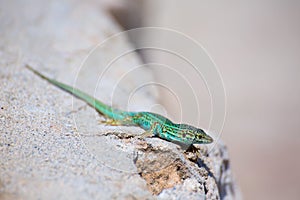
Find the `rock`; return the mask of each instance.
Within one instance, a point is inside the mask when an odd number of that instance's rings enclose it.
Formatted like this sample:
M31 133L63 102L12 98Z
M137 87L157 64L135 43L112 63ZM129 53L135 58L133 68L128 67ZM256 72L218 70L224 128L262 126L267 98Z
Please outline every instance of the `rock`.
M25 64L29 64L44 74L81 89L107 103L112 102L114 106L125 109L142 110L155 103L157 94L156 89L145 87L141 92L131 93L145 81L154 80L150 71L144 66L136 70L135 66L142 64L135 52L124 56L109 66L109 62L125 50L133 48L123 35L95 48L97 44L105 41L108 37L121 31L109 15L94 3L90 2L77 4L80 1L54 1L44 2L32 0L21 2L17 1L1 2L1 31L0 52L0 89L0 127L1 131L0 140L0 198L7 199L164 199L232 199L235 193L235 185L230 171L229 160L225 146L219 142L211 151L204 144L196 147L202 154L198 157L192 152L186 152L178 145L156 138L137 139L133 137L144 132L138 127L110 127L98 122L104 118L83 102L41 79L25 68Z

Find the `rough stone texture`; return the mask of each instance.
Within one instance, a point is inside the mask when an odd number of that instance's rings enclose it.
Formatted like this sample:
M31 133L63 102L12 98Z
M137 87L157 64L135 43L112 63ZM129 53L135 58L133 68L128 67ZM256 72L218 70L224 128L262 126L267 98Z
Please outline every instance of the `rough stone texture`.
M93 2L81 3L74 1L54 1L46 2L31 0L33 1L19 1L1 2L0 11L0 28L1 32L0 51L0 108L0 198L9 199L176 199L234 199L235 189L229 166L229 160L225 146L219 143L213 148L202 145L196 147L200 152L199 158L192 152L184 152L179 146L157 138L136 139L132 136L142 133L141 129L134 127L109 127L97 122L104 119L94 109L36 76L24 67L25 63L29 63L38 70L54 78L77 87L106 102L112 102L115 107L142 110L155 103L156 91L152 88L144 88L140 93L136 93L133 102L127 102L131 91L145 81L154 79L147 68L142 68L119 82L121 77L128 74L133 67L140 64L137 54L131 54L114 63L107 76L103 77L100 84L96 84L105 65L101 65L112 59L125 49L131 48L125 37L118 38L99 50L99 54L91 55L85 64L80 64L90 51L99 43L120 30L111 17ZM117 85L119 89L111 89Z

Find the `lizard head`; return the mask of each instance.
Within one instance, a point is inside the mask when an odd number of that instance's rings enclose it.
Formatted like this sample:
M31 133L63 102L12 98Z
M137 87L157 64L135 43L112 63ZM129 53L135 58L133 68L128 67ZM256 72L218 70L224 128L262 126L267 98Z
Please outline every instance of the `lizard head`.
M181 134L181 136L184 142L188 144L188 143L193 144L208 144L213 142L213 138L206 133L203 129L197 128L190 125L184 124L180 124Z
M195 132L194 144L208 144L213 142L213 138L207 134L204 130L197 128Z

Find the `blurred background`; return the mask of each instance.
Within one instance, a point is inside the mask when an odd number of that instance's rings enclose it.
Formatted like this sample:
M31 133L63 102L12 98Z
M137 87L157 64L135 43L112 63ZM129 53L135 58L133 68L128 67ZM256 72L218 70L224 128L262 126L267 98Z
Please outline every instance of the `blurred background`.
M188 1L160 0L118 0L110 1L102 1L104 7L111 13L124 29L128 29L146 26L165 27L184 33L202 44L217 65L225 85L227 100L227 112L225 124L221 137L228 147L230 153L231 165L236 179L242 192L244 199L299 199L300 193L300 140L300 18L300 1L241 1L207 2L194 0ZM161 90L160 100L161 104L174 119L180 115L178 108L169 95ZM205 93L199 100L201 111L201 124L206 127L210 116ZM176 65L177 61L171 56L153 53L151 59L159 63L167 63ZM191 103L189 108L190 98L185 98L185 91L182 87L177 94L182 104L189 110L195 109ZM157 78L175 82L166 72L160 71L156 73ZM183 122L197 123L194 119L184 115ZM137 38L131 38L133 43L138 43ZM147 53L143 57L147 62ZM158 39L150 35L154 41ZM179 41L167 41L175 43ZM201 88L203 83L199 83ZM163 40L172 40L167 38Z

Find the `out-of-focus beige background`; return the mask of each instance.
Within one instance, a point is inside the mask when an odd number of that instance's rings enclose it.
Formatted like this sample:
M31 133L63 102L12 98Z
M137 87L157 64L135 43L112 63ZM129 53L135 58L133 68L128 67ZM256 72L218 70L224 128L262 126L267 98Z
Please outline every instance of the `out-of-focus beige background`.
M229 149L233 171L245 199L299 199L300 193L300 77L300 1L223 1L213 2L192 0L194 1L154 0L141 2L132 0L126 1L115 1L112 5L112 12L125 28L132 28L142 26L155 26L171 28L186 34L201 43L206 49L218 67L224 81L227 97L227 115L222 137ZM162 95L162 103L173 116L178 115L175 108L168 106L169 97ZM163 62L173 58L158 56L158 62ZM158 79L169 75L159 72ZM181 101L189 101L187 98ZM203 121L207 120L204 116Z

